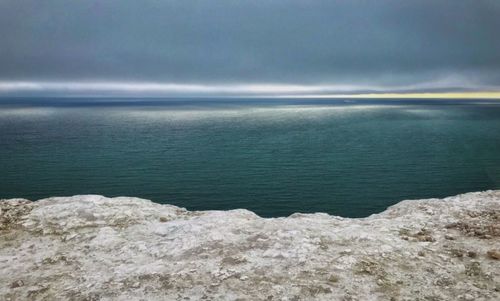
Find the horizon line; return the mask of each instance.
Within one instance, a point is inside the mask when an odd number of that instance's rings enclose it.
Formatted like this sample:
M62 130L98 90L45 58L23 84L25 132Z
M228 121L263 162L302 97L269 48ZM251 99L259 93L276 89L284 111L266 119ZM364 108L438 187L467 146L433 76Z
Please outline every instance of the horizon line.
M500 91L469 91L467 92L417 92L388 93L384 92L376 93L345 94L317 95L302 95L298 96L294 95L284 96L279 96L285 98L343 98L374 99L378 98L385 99L424 99L500 99Z
M233 84L202 84L180 83L138 82L92 82L86 81L72 82L0 81L0 97L143 97L210 98L214 97L227 98L360 98L382 98L386 99L401 98L426 99L451 99L455 98L472 99L500 99L500 87L471 85L471 83L456 83L446 85L442 82L417 83L409 85L391 86L373 85L321 84L317 85L269 83Z

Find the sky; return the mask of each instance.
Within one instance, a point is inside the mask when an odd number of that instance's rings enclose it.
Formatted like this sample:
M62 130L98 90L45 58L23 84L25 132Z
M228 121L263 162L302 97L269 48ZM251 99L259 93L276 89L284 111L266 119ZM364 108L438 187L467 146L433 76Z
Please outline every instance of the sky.
M22 95L39 96L53 95L168 96L315 96L394 94L423 95L476 95L500 97L500 0L344 0L318 0L314 1L280 0L204 0L71 0L0 0L0 96Z

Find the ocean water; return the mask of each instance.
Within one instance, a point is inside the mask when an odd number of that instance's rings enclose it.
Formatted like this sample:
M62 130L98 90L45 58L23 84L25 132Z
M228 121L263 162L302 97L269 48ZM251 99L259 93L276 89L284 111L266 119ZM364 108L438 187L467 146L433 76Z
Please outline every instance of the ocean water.
M245 99L202 100L72 99L0 99L0 198L22 197L31 199L78 194L102 194L108 196L137 196L194 210L246 208L266 217L286 216L295 212L321 212L350 217L367 216L381 211L400 200L448 196L465 192L500 188L500 101L429 100L395 101L367 100L257 100Z

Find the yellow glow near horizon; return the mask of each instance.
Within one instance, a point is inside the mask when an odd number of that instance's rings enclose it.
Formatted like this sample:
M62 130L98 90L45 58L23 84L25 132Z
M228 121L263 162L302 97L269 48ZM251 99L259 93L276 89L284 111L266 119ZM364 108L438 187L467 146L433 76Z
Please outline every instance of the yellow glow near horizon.
M376 93L354 94L341 94L319 95L312 95L290 96L293 97L320 98L386 98L388 99L397 98L432 99L500 99L500 91L479 91L477 92L431 92L409 93Z
M265 98L367 98L380 99L401 98L428 99L500 99L500 91L498 87L484 88L477 87L478 91L448 92L424 92L433 88L428 85L417 85L402 87L398 87L399 91L405 90L410 91L424 91L422 92L395 92L394 88L372 85L312 85L278 84L203 84L147 82L70 82L0 81L0 96L19 93L20 94L27 93L31 95L70 95L129 96L139 97L156 96L160 97L171 96L210 97L242 97ZM374 91L366 93L359 93L355 91ZM467 87L464 85L456 87Z

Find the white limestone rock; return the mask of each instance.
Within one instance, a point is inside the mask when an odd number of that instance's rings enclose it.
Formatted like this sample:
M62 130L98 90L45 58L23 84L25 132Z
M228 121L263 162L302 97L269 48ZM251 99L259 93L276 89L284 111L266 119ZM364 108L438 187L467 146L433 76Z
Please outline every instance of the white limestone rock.
M495 258L500 249L500 191L485 191L441 199L403 201L381 213L360 219L341 218L324 214L295 214L286 218L261 218L247 210L191 212L174 206L157 204L147 200L126 197L112 198L90 195L46 199L35 202L20 199L0 200L0 300L391 300L500 300L500 260Z

